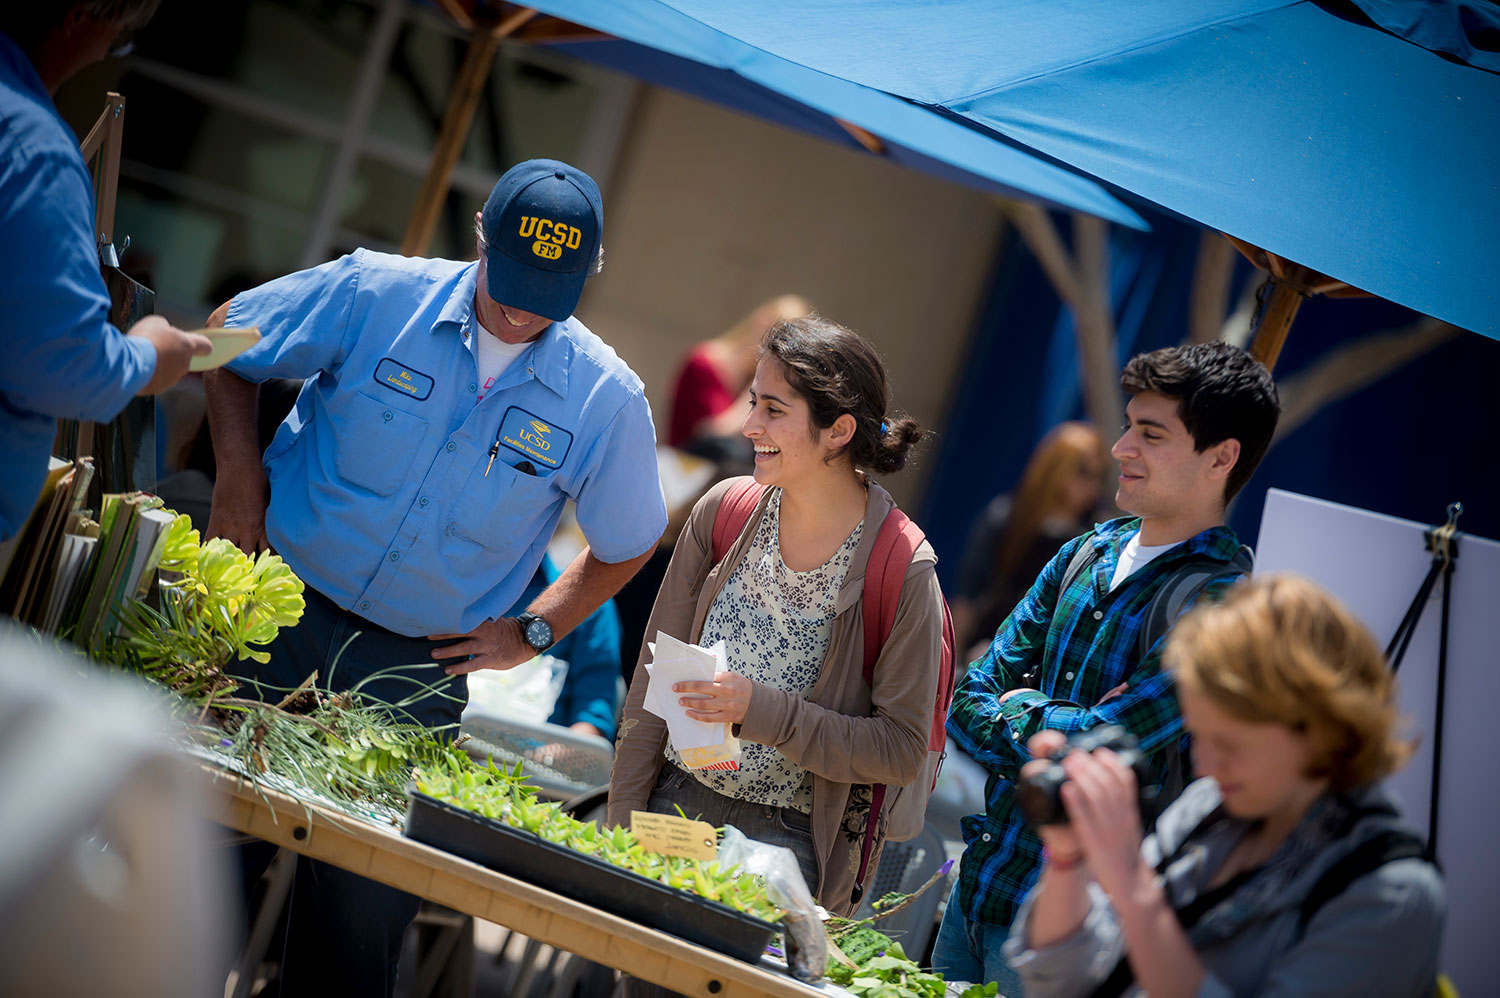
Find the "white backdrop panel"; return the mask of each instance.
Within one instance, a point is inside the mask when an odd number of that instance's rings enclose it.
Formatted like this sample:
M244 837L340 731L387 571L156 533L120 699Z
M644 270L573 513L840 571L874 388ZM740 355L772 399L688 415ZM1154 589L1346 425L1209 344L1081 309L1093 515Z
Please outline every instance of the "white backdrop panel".
M1440 775L1437 856L1447 875L1449 909L1442 964L1463 994L1500 995L1500 958L1496 958L1491 925L1500 891L1500 761L1495 752L1500 713L1500 542L1462 535L1451 584L1442 771ZM1390 641L1432 563L1432 555L1425 549L1424 532L1430 526L1271 488L1267 496L1256 552L1256 574L1286 571L1306 576L1331 591L1372 630L1382 648ZM1398 672L1400 704L1420 742L1411 763L1389 781L1405 803L1411 823L1426 834L1430 801L1442 583L1436 584Z

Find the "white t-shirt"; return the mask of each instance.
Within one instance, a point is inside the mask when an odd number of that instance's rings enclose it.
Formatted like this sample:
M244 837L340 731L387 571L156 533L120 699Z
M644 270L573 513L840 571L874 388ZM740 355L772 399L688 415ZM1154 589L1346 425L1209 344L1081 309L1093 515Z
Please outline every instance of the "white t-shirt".
M1139 543L1139 531L1137 531L1124 546L1111 581L1110 591L1114 590L1134 572L1162 554L1181 544L1180 541L1163 545L1147 546Z
M475 321L471 337L478 373L478 388L476 392L476 402L482 400L504 371L530 343L509 344L503 341Z

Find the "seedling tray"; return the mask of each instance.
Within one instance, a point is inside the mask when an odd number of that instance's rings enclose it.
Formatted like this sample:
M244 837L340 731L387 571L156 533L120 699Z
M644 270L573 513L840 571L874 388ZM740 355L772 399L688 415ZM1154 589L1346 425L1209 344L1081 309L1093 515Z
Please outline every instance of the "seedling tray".
M776 929L775 925L725 905L681 891L524 831L409 789L410 802L405 827L406 836L559 894L750 963L757 962Z

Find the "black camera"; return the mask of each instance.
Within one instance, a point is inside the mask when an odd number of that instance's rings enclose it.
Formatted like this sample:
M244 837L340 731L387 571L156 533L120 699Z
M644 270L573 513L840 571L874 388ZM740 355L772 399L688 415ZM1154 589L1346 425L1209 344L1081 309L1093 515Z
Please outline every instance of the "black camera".
M1134 736L1121 725L1105 725L1079 732L1070 737L1067 745L1050 755L1046 767L1022 776L1016 785L1015 796L1022 814L1033 826L1068 825L1068 816L1059 796L1060 787L1068 780L1060 761L1072 750L1091 752L1107 747L1135 772L1138 790L1138 801L1143 823L1153 814L1156 791L1152 785L1155 777Z

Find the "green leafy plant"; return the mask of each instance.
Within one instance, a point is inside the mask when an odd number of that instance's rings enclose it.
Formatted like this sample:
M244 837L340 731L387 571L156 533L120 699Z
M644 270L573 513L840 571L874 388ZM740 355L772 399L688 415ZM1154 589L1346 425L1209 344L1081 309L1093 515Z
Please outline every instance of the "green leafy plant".
M226 691L237 685L223 671L232 659L268 662L268 654L254 647L271 643L281 627L297 624L305 608L303 584L279 556L263 551L253 559L222 537L202 543L189 518L178 514L167 530L161 562L160 610L135 599L114 607L121 625L119 633L105 643L101 657L137 670L191 699Z
M455 766L424 768L413 774L417 789L430 797L535 834L547 840L600 859L640 875L768 921L777 921L783 913L767 898L763 887L755 877L723 869L716 863L652 853L639 843L632 831L621 826L602 831L595 823L581 821L562 811L560 804L538 800L533 789L522 782L519 762L513 772L500 771L491 761L486 768Z

